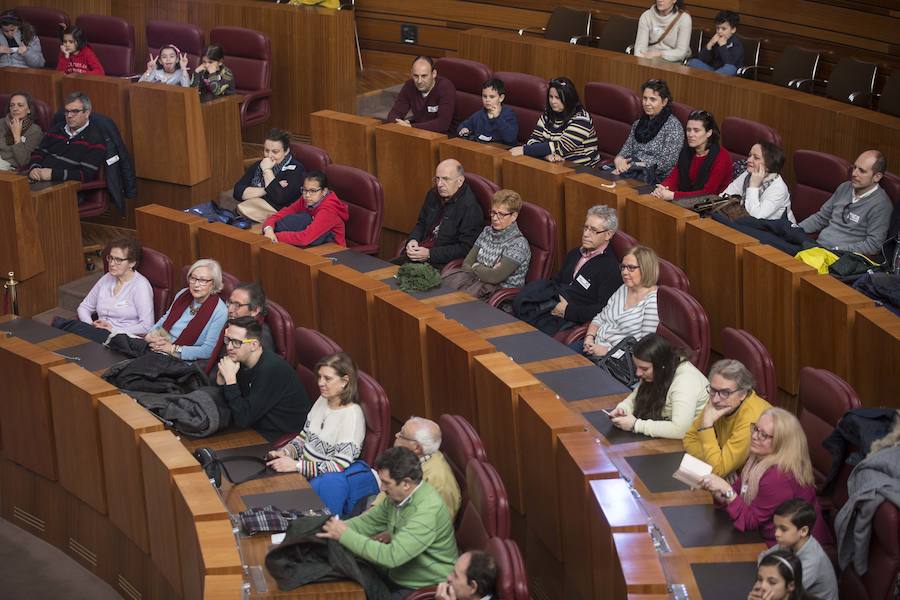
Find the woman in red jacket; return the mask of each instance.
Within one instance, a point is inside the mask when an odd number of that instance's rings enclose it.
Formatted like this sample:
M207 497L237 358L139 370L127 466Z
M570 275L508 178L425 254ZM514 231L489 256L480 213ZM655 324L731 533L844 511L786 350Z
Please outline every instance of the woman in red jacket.
M346 246L345 224L349 217L349 207L338 198L336 194L328 189L327 177L321 171L310 171L305 174L301 198L281 210L267 219L263 227L263 234L273 242L282 242L301 247L307 247L330 243Z
M61 40L60 51L56 69L66 74L75 73L97 75L104 76L105 72L103 67L93 50L86 42L83 31L74 25L67 28L61 28L60 38Z
M720 194L731 180L732 162L729 152L720 146L720 132L713 115L705 111L693 111L689 116L685 129L686 143L682 148L676 165L666 178L650 193L655 197L670 201L695 196Z

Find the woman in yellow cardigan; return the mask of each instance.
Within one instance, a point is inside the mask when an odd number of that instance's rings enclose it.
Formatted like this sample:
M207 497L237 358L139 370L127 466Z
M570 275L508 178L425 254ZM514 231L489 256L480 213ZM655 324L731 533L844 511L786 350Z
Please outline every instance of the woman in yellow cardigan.
M695 420L683 439L685 451L713 467L713 473L723 478L740 469L747 459L750 446L751 424L755 423L763 412L772 406L754 392L755 378L741 362L731 359L724 359L714 363L709 373L709 401Z

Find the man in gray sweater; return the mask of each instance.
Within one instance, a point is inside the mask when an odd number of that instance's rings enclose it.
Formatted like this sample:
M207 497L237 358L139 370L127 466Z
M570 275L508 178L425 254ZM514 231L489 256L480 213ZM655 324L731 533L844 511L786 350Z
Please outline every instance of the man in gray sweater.
M856 252L867 255L879 254L886 237L892 212L892 203L886 192L878 184L886 169L886 160L883 154L876 150L869 150L862 153L854 162L850 181L840 185L820 210L799 223L799 227L808 234L820 232L816 241L819 246L835 251Z

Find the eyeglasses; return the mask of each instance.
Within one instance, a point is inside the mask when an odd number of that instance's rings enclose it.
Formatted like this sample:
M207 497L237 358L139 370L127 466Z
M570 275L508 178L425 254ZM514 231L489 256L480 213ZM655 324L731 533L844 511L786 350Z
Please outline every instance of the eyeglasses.
M756 423L751 423L751 436L755 436L761 439L760 440L765 442L771 440L774 436L764 432L758 427Z
M626 270L629 272L633 272L641 268L640 267L639 265L632 265L624 264L624 263L619 265L620 271L624 271Z
M411 442L417 443L417 440L414 439L403 434L402 430L398 431L395 435L396 438L405 440Z
M436 185L439 183L443 183L446 184L458 178L458 176L449 177L445 176L437 176L432 178L432 183Z
M717 396L723 399L727 398L734 394L737 390L722 389L718 389L711 387L713 386L708 385L707 388L708 393L711 398Z
M599 235L601 234L609 231L609 229L599 230L596 229L588 225L584 225L583 228L583 232L589 232L593 234L594 235Z
M119 265L129 260L128 258L116 257L111 255L107 255L106 258L107 262L112 264Z
M493 218L505 218L510 216L515 213L515 211L511 212L504 212L495 210L491 210L489 214Z
M226 306L233 309L238 310L244 307L248 307L251 306L250 303L242 303L234 301L228 301L227 303L226 301Z
M86 109L64 109L63 111L65 115L74 115L86 112Z
M212 283L213 279L206 279L190 276L188 279L188 281L191 285L206 286Z
M311 195L316 194L322 191L325 188L301 188L301 194L306 195Z
M242 347L243 343L247 343L252 342L257 340L257 338L251 338L243 339L231 338L227 336L223 336L223 343L226 347L229 346L233 346L236 350Z

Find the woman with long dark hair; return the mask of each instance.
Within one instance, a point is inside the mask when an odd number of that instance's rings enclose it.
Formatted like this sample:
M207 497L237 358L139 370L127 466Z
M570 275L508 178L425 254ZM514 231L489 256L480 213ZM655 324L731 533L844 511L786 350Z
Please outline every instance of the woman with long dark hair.
M546 109L525 145L511 148L510 152L515 156L525 155L544 159L550 162L560 162L567 161L588 166L595 166L599 160L599 152L597 146L597 136L590 115L580 102L574 83L566 77L559 77L549 81Z
M731 180L732 162L729 152L720 146L720 131L713 115L706 111L697 110L690 114L685 128L686 144L682 147L676 166L659 186L658 184L651 195L668 201L696 196L718 194L722 192Z
M610 416L613 424L622 429L654 437L682 439L696 417L703 409L708 400L708 382L705 376L690 363L681 349L673 346L662 336L651 334L638 341L633 350L636 374L640 381L637 388L613 410Z

